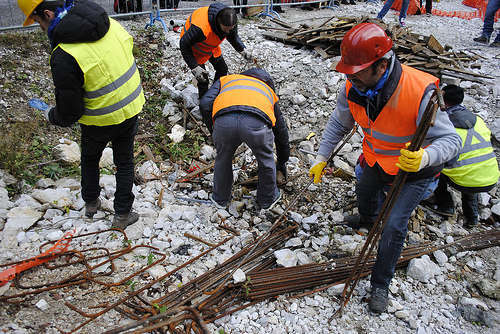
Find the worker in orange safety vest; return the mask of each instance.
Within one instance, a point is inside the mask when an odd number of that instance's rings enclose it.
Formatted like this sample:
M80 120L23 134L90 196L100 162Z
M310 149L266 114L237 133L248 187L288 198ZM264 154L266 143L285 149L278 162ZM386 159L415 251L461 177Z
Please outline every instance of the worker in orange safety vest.
M341 44L341 59L336 67L337 71L346 74L347 80L339 93L335 110L331 116L323 133L317 157L309 172L315 183L320 182L327 159L337 144L353 127L355 122L361 127L364 135L362 148L366 163L362 176L356 187L359 215L357 216L359 225L369 225L374 223L380 209L380 204L399 169L410 172L390 213L380 239L377 258L371 274L371 285L372 289L369 307L372 312L381 313L387 309L388 295L388 288L408 230L407 226L409 217L439 173L445 162L455 157L460 150L461 140L445 112L438 112L434 125L427 133L423 147L414 152L406 149L416 130L432 94L439 80L431 75L401 64L392 50L393 42L381 27L373 23L360 23L346 33Z
M212 135L217 152L215 164L213 193L210 198L218 208L227 207L230 203L233 180L232 162L234 153L243 142L251 149L258 163L258 181L256 202L259 208L270 210L282 198L277 186L277 173L281 173L286 180L286 164L290 154L289 139L287 127L280 109L272 78L265 70L258 68L252 68L242 73L224 76L217 80L203 97L200 102L200 109L204 122ZM275 162L273 144L276 144L277 162Z
M194 11L186 21L180 35L180 49L183 57L186 63L191 70L197 82L199 99L203 96L208 89L209 83L209 77L205 65L208 60L216 71L214 81L216 81L222 76L227 75L228 71L227 65L222 55L220 45L226 38L236 51L240 53L247 62L252 62L255 60L249 51L245 50L245 46L238 35L237 28L237 16L234 10L219 2L215 2L209 6L200 8Z

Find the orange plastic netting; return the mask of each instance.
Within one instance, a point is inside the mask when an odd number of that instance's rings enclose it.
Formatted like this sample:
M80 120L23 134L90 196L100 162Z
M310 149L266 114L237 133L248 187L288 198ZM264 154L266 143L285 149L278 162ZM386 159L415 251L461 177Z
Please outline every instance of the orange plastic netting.
M477 9L476 11L446 11L437 9L433 9L432 12L433 15L448 17L456 17L464 19L469 20L476 18L481 18L483 21L486 10L487 0L463 0L462 4ZM425 5L421 6L419 0L410 0L409 6L407 11L407 15L415 15L422 14L426 13ZM402 3L402 0L395 0L391 8L397 11L400 11ZM500 17L500 11L497 11L495 18L495 23Z

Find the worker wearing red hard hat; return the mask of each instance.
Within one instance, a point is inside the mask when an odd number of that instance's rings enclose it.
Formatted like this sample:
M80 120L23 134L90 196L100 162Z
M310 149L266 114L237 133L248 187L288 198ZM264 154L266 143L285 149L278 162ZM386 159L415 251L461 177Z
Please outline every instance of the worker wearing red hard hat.
M370 310L377 313L385 312L387 306L389 285L394 273L396 263L400 255L407 232L407 224L411 214L435 180L445 162L455 157L461 146L461 140L445 112L438 112L434 125L428 132L422 149L414 152L407 150L406 146L415 132L434 89L439 83L438 79L431 75L401 64L392 50L393 42L381 27L373 23L361 23L347 32L341 44L341 59L336 67L337 72L346 73L347 79L339 94L336 107L329 120L323 134L316 160L309 172L315 183L320 182L327 159L337 144L353 127L355 122L361 127L364 135L362 147L366 165L356 187L359 215L345 218L353 227L368 226L374 223L387 190L399 169L409 172L408 177L391 211L381 236L376 263L372 270L371 277L372 294L369 305Z

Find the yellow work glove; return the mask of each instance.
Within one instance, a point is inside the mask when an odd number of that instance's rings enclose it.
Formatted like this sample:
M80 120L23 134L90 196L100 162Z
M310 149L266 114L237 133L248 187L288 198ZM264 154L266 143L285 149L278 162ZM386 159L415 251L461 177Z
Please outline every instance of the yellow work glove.
M409 172L417 172L424 168L428 165L428 161L429 159L428 154L422 147L417 151L410 151L406 149L400 149L401 154L398 159L398 163L395 165L404 171ZM406 147L408 147L410 143L406 143Z
M327 163L326 161L318 161L310 168L309 173L309 177L314 177L314 183L316 184L320 182L321 180L321 178L324 173L324 169Z

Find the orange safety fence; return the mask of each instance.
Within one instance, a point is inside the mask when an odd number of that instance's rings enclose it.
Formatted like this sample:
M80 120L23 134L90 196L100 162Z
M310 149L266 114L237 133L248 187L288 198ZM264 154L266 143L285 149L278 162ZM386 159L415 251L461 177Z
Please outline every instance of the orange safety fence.
M471 7L479 9L473 12L463 11L447 11L436 9L431 10L433 15L447 17L457 17L463 19L470 20L476 18L480 18L484 20L485 13L486 11L487 1L483 0L463 0L462 4ZM419 0L410 0L409 6L407 11L407 15L413 15L424 14L426 13L425 6L421 6ZM400 11L402 3L402 0L395 0L391 8L392 10ZM500 11L497 11L495 17L495 22L500 19Z
M44 263L49 261L57 255L66 251L72 239L75 229L72 230L65 233L62 238L57 241L53 246L38 256L21 261L13 266L1 272L0 273L0 286L3 286L16 277L16 275L26 270Z

